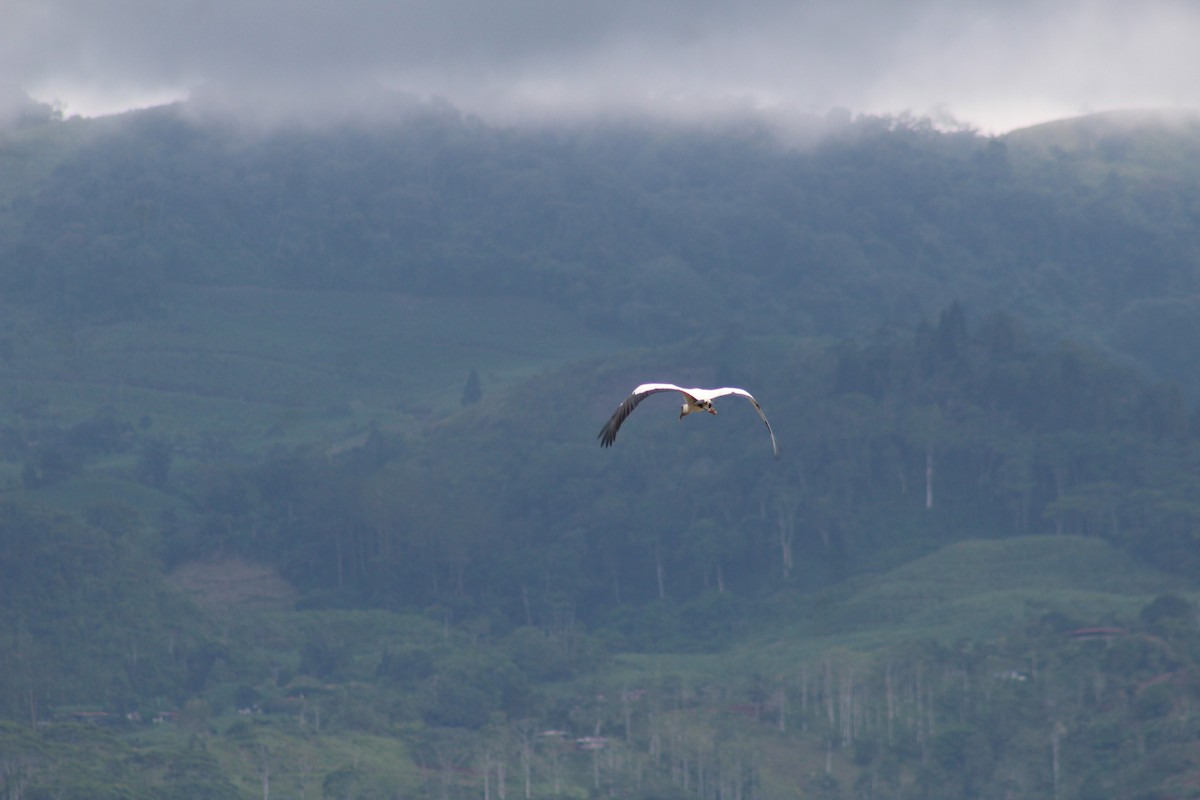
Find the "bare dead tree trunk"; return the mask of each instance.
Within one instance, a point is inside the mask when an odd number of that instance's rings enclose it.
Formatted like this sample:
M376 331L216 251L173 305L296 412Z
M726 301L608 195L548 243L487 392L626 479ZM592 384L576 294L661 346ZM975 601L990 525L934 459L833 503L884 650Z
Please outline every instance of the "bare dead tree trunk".
M894 745L894 722L896 714L896 702L892 677L892 664L889 660L885 666L884 676L885 692L886 716L887 737L889 746Z
M36 732L38 720L38 709L39 705L37 692L32 683L26 688L26 698L29 711L31 728Z
M1053 797L1057 799L1059 796L1060 784L1060 739L1061 735L1065 730L1065 726L1060 722L1056 721L1052 727L1050 739L1052 763L1052 773Z
M928 445L926 449L925 484L925 508L928 510L933 508L933 475L934 471L933 464L933 449L932 445Z
M562 751L557 742L553 742L550 750L549 763L553 787L553 792L556 797L562 795L563 771L564 773Z
M809 709L808 669L806 665L801 667L800 673L801 687L801 709L802 729L807 729L807 718Z
M532 770L533 740L534 731L530 721L522 721L518 730L519 734L519 754L523 780L524 796L525 800L530 800L532 784L531 775Z
M628 690L622 690L620 697L621 699L621 708L624 725L625 737L626 742L631 742L632 714L633 716L632 697Z
M266 746L260 744L259 748L261 761L262 784L263 800L270 800L270 769L267 750Z
M923 703L923 677L921 665L919 661L915 667L915 694L916 728L918 742L922 755L922 763L926 763L927 757L927 733L925 726Z
M842 745L847 746L853 743L854 735L854 701L855 697L854 684L855 676L853 666L849 664L844 664L839 676L840 689L839 693L840 729Z
M300 796L300 800L306 800L306 792L309 778L313 768L313 764L308 755L301 756L301 767Z
M936 734L936 704L934 694L934 686L930 685L927 691L927 699L926 704L928 737L931 741Z
M339 588L344 588L344 573L342 545L341 535L335 538L335 547L337 574L337 584Z
M490 782L492 766L490 751L485 750L483 760L483 772L484 800L491 800Z
M659 600L665 600L665 573L661 555L661 544L656 538L655 547L655 567Z
M823 698L826 711L827 720L831 726L836 723L836 715L835 700L833 688L833 671L832 664L827 658L824 663Z
M776 498L777 524L781 559L784 579L788 578L794 566L794 549L795 525L797 509L795 502Z

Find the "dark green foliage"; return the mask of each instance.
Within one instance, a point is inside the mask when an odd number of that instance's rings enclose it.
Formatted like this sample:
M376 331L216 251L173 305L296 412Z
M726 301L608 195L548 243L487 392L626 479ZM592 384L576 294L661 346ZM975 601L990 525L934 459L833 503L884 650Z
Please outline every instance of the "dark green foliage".
M1076 344L1037 348L1017 322L999 315L973 327L959 306L951 305L936 324L831 345L730 339L712 357L739 365L740 377L762 394L788 454L777 466L762 457L768 446L748 409L724 405L720 421L688 419L668 427L651 398L610 456L590 457L584 449L592 434L574 412L606 378L571 370L551 379L579 394L544 393L534 385L508 395L500 406L442 424L422 441L391 450L381 441L335 460L298 454L274 456L257 467L210 473L197 487L205 526L190 553L230 549L271 560L316 603L364 603L392 608L444 607L454 621L485 613L499 627L527 626L555 632L575 622L606 628L629 648L662 650L705 649L737 637L756 602L785 587L808 589L927 552L964 537L1057 533L1100 538L1147 562L1186 576L1200 572L1195 536L1197 468L1190 417L1182 412L1164 429L1161 399L1172 392ZM657 353L659 364L690 364L682 350ZM670 465L692 459L689 481L679 482ZM514 453L514 437L539 446Z
M1145 623L1151 625L1173 622L1185 624L1193 620L1195 609L1193 604L1184 598L1174 594L1165 594L1157 597L1139 613L1139 618Z
M101 409L90 419L76 424L65 432L64 442L67 447L85 457L112 454L123 452L129 448L133 434L132 425L119 419L112 409Z
M472 405L482 400L483 392L480 378L477 370L472 368L468 375L468 377L463 389L461 400L463 407Z
M145 441L140 450L136 467L136 475L138 479L151 486L158 488L163 488L167 481L172 462L172 446L166 441L156 438L150 438Z
M198 798L202 800L236 800L239 796L235 786L223 775L219 765L201 739L193 739L186 748L165 754L163 779L163 797L174 798Z
M432 701L424 716L428 723L436 726L480 728L497 712L504 712L512 716L519 716L530 709L527 678L509 661L492 654L461 652L452 654L439 662L437 672L431 679Z
M80 473L83 467L71 452L62 447L52 445L39 448L30 455L22 471L22 483L29 488L52 486Z
M337 643L320 638L309 640L301 650L299 669L300 673L309 675L323 681L344 677L339 674L346 660L346 654L343 648Z
M394 651L386 650L383 654L376 672L379 677L402 683L413 683L428 678L435 672L435 661L433 655L426 649L412 647Z
M155 798L210 798L214 800L238 800L241 796L202 742L197 740L166 749L136 747L112 731L89 724L59 724L48 726L40 735L0 722L0 787L11 797L52 797L73 800L151 800Z
M9 717L36 719L58 704L86 703L124 710L136 708L141 700L157 696L178 696L182 691L203 688L203 681L188 677L184 662L191 661L193 632L181 637L167 626L188 620L187 607L164 586L157 567L139 548L139 537L128 535L137 522L116 509L96 510L93 516L99 527L83 526L66 517L6 500L0 507L0 615L4 622L0 650L8 667L0 675L0 706Z
M501 641L501 647L514 666L531 681L539 683L564 680L592 671L603 661L603 654L587 636L578 630L566 630L553 634L531 627L519 627Z

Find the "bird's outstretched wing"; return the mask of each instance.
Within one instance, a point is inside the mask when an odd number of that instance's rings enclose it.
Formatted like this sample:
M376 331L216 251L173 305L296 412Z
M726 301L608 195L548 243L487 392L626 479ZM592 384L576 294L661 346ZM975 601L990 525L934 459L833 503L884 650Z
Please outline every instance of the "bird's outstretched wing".
M672 384L650 383L638 386L617 408L609 420L602 428L597 437L603 447L610 447L614 442L618 431L621 425L643 399L652 394L669 391L676 391L687 394L687 390Z
M778 460L780 453L779 448L771 426L767 418L760 405L751 394L743 389L732 387L723 387L718 389L710 390L706 392L708 399L732 394L742 396L746 398L754 408L764 423L769 433L773 450L774 456Z

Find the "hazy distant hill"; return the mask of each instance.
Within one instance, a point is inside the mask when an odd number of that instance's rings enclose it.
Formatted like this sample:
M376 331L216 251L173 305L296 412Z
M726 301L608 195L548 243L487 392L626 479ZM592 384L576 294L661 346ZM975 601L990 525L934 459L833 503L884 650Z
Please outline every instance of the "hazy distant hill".
M603 334L643 341L743 327L796 334L859 334L892 323L910 324L958 299L976 316L1003 309L1041 331L1104 343L1190 385L1194 364L1173 345L1199 325L1190 298L1200 292L1196 269L1198 186L1194 176L1199 137L1194 120L1157 115L1104 115L1047 125L991 139L887 119L861 118L808 148L787 148L762 128L694 129L633 123L557 130L492 129L439 106L393 127L290 130L254 135L191 120L180 108L155 109L109 120L60 122L8 134L0 163L9 199L0 216L5 295L78 320L138 319L161 309L171 283L407 292L420 295L523 296L555 302Z
M1002 137L1010 146L1037 152L1044 156L1068 157L1093 163L1098 172L1104 167L1166 178L1182 178L1194 176L1198 169L1197 158L1200 154L1200 112L1140 110L1128 110L1094 114L1046 123L1014 131Z

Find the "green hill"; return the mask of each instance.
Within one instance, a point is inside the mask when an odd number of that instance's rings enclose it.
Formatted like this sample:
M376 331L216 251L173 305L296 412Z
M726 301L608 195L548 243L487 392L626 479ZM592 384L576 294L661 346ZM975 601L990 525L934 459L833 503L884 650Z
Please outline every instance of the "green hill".
M1196 158L1200 153L1200 113L1180 111L1129 110L1094 114L1077 118L1055 121L1011 132L1002 139L1016 150L1043 158L1067 159L1080 163L1089 163L1096 179L1117 176L1164 181L1187 180L1195 177Z
M1057 613L1078 621L1079 627L1123 624L1155 596L1171 591L1187 591L1187 581L1143 566L1104 542L1072 536L1042 536L992 540L972 540L951 544L880 575L856 579L815 601L810 630L831 635L852 635L860 641L886 642L899 637L927 636L947 641L997 637L1032 614Z
M203 439L225 442L244 456L273 445L309 442L334 446L363 435L371 425L397 430L436 419L461 408L461 393L471 369L478 368L485 392L494 392L544 369L601 351L611 340L586 328L556 306L543 301L514 298L419 298L396 293L280 290L266 287L173 287L162 299L170 308L149 316L123 321L48 324L17 309L9 319L7 356L3 368L9 392L5 419L41 418L66 427L88 419L100 408L174 439L183 451L196 449Z
M1199 640L1192 587L1200 575L1196 375L1197 130L1191 120L1104 114L987 139L910 120L861 118L811 148L787 148L762 127L671 129L634 122L570 129L494 129L437 106L388 128L235 133L168 107L99 122L48 120L0 140L0 605L0 763L28 797L260 797L469 797L484 792L538 797L1169 797L1194 784ZM742 401L681 422L667 397L647 399L607 451L595 431L634 385L649 380L751 388L771 419L784 455L773 461L760 420Z
M669 129L633 122L566 130L489 128L438 106L391 127L327 130L276 130L255 138L194 120L174 106L97 122L59 122L11 135L9 198L0 214L5 295L67 319L112 322L173 309L176 285L353 291L421 297L483 296L545 300L603 335L641 344L750 328L764 333L862 335L888 324L910 325L958 300L980 318L997 309L1020 317L1041 335L1078 337L1132 355L1171 379L1189 382L1195 371L1164 360L1192 317L1184 299L1198 293L1190 259L1195 250L1195 124L1161 115L1103 115L1021 131L996 139L938 132L921 122L863 117L809 148L788 148L763 127Z

